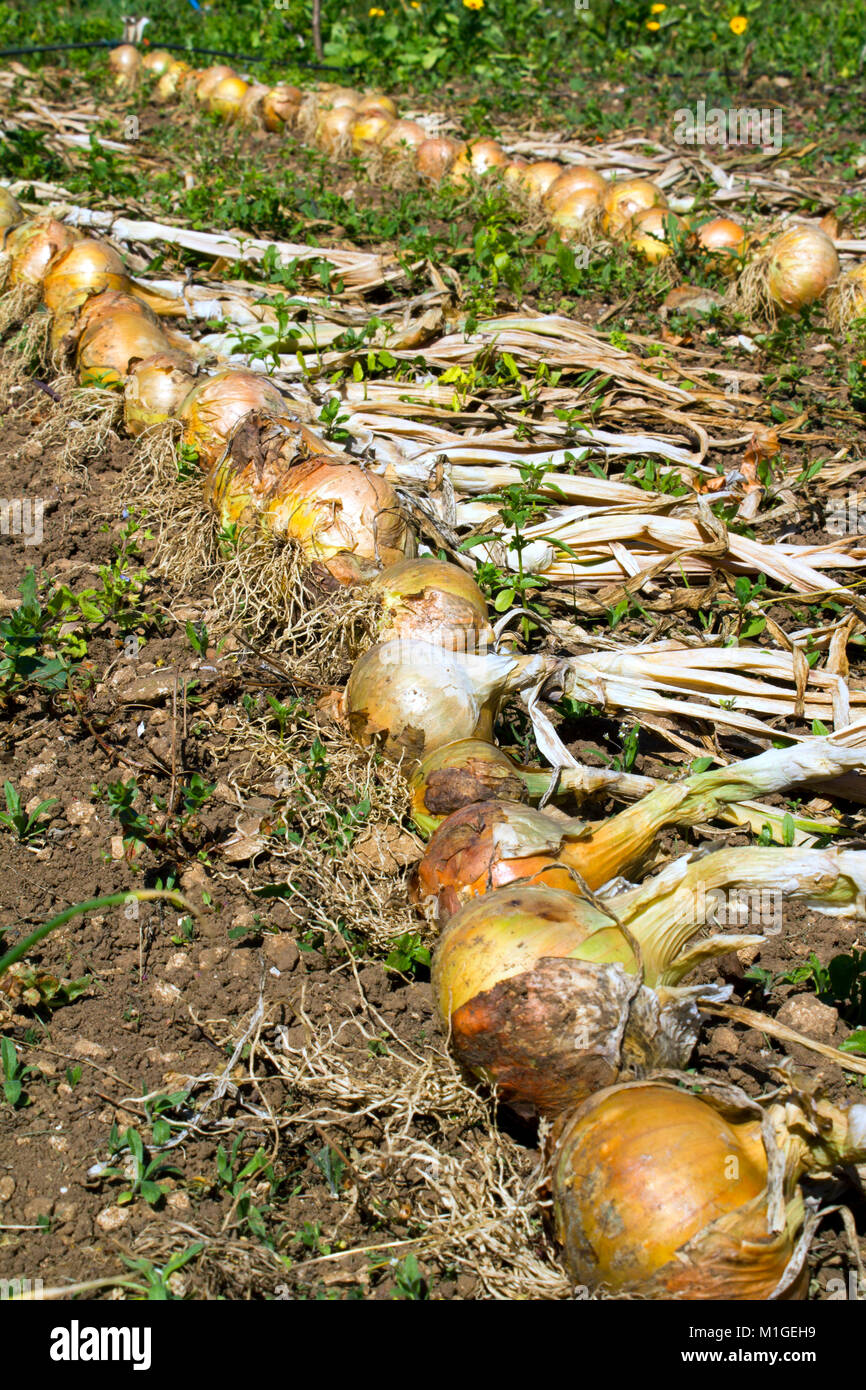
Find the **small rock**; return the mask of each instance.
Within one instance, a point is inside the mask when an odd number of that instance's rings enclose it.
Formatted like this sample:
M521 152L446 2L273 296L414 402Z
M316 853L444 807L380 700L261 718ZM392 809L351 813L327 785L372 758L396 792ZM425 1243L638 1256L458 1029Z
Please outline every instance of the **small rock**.
M86 1057L97 1060L107 1058L111 1056L111 1050L97 1043L80 1037L76 1042L73 1049L76 1055Z
M290 936L282 935L268 935L265 939L264 948L265 956L279 970L281 974L289 972L295 968L300 958L300 954L297 944Z
M124 859L125 853L123 838L121 835L111 836L110 849L112 859L118 861Z
M181 1190L176 1190L168 1194L166 1201L167 1207L175 1211L188 1212L191 1205L189 1198L186 1193Z
M24 1222L35 1222L41 1217L51 1217L55 1205L53 1199L49 1197L38 1197L32 1199L25 1204L23 1211Z
M710 1042L709 1049L712 1054L723 1053L733 1056L738 1055L740 1043L738 1036L734 1030L724 1025L714 1030Z
M229 949L224 946L215 946L201 950L199 957L199 968L205 971L212 970L224 960L229 955Z
M76 799L67 804L65 808L66 819L72 824L82 824L93 818L96 813L96 808L91 804L82 800Z
M737 957L741 964L747 967L752 965L760 953L761 948L757 944L743 948L736 952Z
M96 1218L96 1224L103 1232L110 1233L118 1229L128 1220L131 1213L129 1207L108 1206L101 1211Z
M179 950L171 955L166 965L166 970L180 970L186 968L189 963L189 957L187 952L183 950Z
M9 1201L15 1190L15 1179L10 1175L0 1178L0 1202L4 1203Z
M63 1135L50 1135L48 1140L49 1146L58 1153L62 1153L68 1150L69 1146L69 1139Z
M159 1001L167 1005L173 1005L181 998L181 991L177 986L165 981L156 980L152 987L152 995Z
M57 1221L64 1223L70 1223L75 1220L78 1212L77 1204L69 1201L64 1201L56 1204L54 1211L54 1216Z
M833 1042L839 1017L838 1010L823 1003L812 995L799 995L791 998L782 1006L777 1015L777 1021L794 1030L816 1040L828 1043Z

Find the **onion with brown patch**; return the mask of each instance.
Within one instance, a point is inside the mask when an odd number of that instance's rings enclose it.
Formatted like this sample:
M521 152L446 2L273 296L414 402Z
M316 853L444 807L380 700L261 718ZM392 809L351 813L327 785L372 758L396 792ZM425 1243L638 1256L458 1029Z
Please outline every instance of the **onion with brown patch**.
M633 218L639 213L651 207L667 208L667 200L661 190L653 183L644 179L630 179L607 184L602 206L602 228L609 235L616 237L626 235Z
M130 371L124 388L124 419L127 430L135 437L146 429L173 418L195 383L196 367L192 359L180 351L171 350L157 353L135 364Z

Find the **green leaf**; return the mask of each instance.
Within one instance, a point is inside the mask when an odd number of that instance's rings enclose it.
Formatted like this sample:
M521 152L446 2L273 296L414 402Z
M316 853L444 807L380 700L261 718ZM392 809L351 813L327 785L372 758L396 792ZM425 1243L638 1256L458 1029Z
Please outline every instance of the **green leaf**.
M513 605L516 591L514 587L510 587L499 591L494 601L494 608L499 613L504 613Z
M839 1050L848 1053L859 1053L866 1054L866 1028L861 1028L856 1030L846 1039L839 1044Z
M167 1143L171 1136L171 1125L165 1120L161 1118L154 1122L152 1129L153 1140L154 1146L161 1147Z
M690 768L691 774L700 774L710 769L714 762L713 758L709 756L699 758L693 761Z

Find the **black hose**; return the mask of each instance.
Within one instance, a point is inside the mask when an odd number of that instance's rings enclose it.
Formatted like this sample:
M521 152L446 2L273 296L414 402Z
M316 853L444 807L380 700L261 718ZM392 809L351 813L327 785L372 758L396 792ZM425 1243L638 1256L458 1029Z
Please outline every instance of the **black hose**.
M84 42L0 48L0 57L11 57L46 52L56 52L80 49L107 48L115 48L123 45L125 40L99 40ZM265 57L239 54L206 48L190 47L183 44L167 43L149 46L163 48L168 50L208 56L218 56L246 63L261 63L269 60ZM290 65L305 70L319 70L332 72L357 71L359 65L346 65L342 67L322 64L292 61Z

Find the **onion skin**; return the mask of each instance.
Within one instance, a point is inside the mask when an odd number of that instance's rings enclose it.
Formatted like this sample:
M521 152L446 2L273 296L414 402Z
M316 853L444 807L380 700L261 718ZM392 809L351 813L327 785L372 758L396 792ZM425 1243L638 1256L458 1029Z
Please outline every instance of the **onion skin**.
M257 128L264 125L262 106L264 98L270 90L265 84L257 83L252 83L248 87L239 106L237 118L241 125Z
M392 160L413 158L421 145L428 140L427 133L421 125L411 120L397 120L387 132L381 142L381 148L386 158Z
M62 223L49 217L40 217L12 227L7 233L3 247L10 260L8 283L10 288L20 284L37 285L42 283L53 260L72 247L78 238L76 232Z
M744 228L732 219L724 218L716 218L701 225L695 233L697 245L706 252L731 264L732 268L736 268L746 244L746 234Z
M791 1258L804 1207L798 1196L789 1201L786 1228L777 1235L767 1233L767 1166L759 1120L732 1122L696 1095L654 1082L614 1086L593 1096L559 1124L553 1143L551 1170L557 1235L574 1278L591 1289L645 1297L696 1300L766 1300L773 1294ZM802 1280L793 1296L805 1295Z
M383 94L369 93L357 101L356 108L359 113L372 111L385 113L390 116L392 120L397 120L397 106L393 99Z
M176 59L160 77L155 88L155 97L162 102L168 100L176 94L182 82L189 76L192 70L187 63Z
M262 507L263 523L275 534L298 542L309 559L323 562L335 578L342 574L342 565L330 563L346 556L362 563L357 567L357 578L402 559L411 545L411 535L402 516L394 490L385 479L360 468L357 464L340 462L328 457L315 457L287 469Z
M866 264L861 264L843 273L827 297L827 314L829 322L835 331L841 335L846 331L854 320L866 316Z
M528 787L509 758L494 745L475 739L464 739L447 744L427 755L411 778L411 816L416 826L426 835L430 835L451 814L469 805L490 800L525 802L528 798Z
M117 312L94 323L81 337L77 354L79 381L82 386L117 387L124 381L134 360L148 358L157 353L170 350L170 344L160 328L142 314L127 312Z
M0 188L0 233L8 228L14 227L23 222L25 215L20 205L11 193L6 188Z
M231 67L224 65L214 65L198 74L195 81L195 97L199 102L206 103L216 88L224 79L238 77Z
M422 179L431 183L439 183L445 178L460 153L462 147L455 141L447 137L426 139L418 148L415 159L415 168Z
M672 255L672 248L667 242L669 219L673 220L674 225L682 227L680 219L665 209L654 206L636 214L630 223L629 238L629 246L653 264Z
M120 87L135 87L142 63L141 55L133 45L124 44L112 49L109 58L109 66L115 77L115 86Z
M480 178L496 169L503 170L510 161L501 147L495 140L480 139L469 143L457 157L450 169L450 180L458 186L464 186L472 179Z
M527 164L518 177L518 184L530 201L534 203L542 203L546 195L555 182L563 175L562 166L553 161L537 161Z
M774 240L768 249L767 289L773 304L784 312L797 313L818 299L839 276L840 264L833 242L820 229L809 226L797 226L789 229Z
M544 205L548 212L554 213L560 205L574 193L580 190L587 190L596 193L599 205L608 185L602 176L589 166L571 166L560 174L558 178L550 185L543 199Z
M280 132L287 126L293 126L296 121L303 93L297 87L287 84L283 84L271 89L267 95L263 97L261 106L263 122L267 130L274 133Z
M53 311L74 294L80 294L81 302L90 294L95 294L107 289L125 289L128 283L123 262L119 254L109 245L94 238L78 240L70 249L56 257L52 262L43 280L43 300L47 308Z
M257 525L266 509L279 497L288 473L295 467L321 454L321 441L304 426L290 416L281 397L278 407L266 399L260 407L245 411L230 432L227 444L215 466L209 470L205 485L206 499L224 527ZM231 383L240 387L242 394L244 383Z
M551 223L560 236L567 240L590 229L598 214L600 207L599 195L591 188L580 188L574 190L566 197L560 200L551 216Z
M386 111L374 110L354 115L350 129L352 150L356 154L362 154L379 146L394 124L393 119Z
M236 76L231 76L223 79L212 89L207 101L209 111L228 120L233 120L238 118L245 97L249 89L249 85L242 79Z
M142 67L154 77L159 77L168 72L175 60L169 50L152 50L145 54L142 59Z
M124 391L124 422L129 433L136 437L149 427L160 424L173 417L194 384L196 368L193 360L177 350L158 353L135 364L129 374Z
M184 426L184 444L198 452L200 466L206 470L212 467L224 452L231 433L243 416L254 410L263 410L277 417L288 413L286 402L277 388L268 377L249 371L237 369L226 369L202 380L193 388L177 413Z
M316 127L314 141L318 149L332 157L338 157L347 150L351 137L351 128L355 118L352 110L347 107L339 107L323 112L319 117Z
M156 326L158 321L156 315L145 302L134 295L123 290L106 290L82 299L79 294L73 294L54 311L50 339L53 350L69 351L76 347L84 333L99 321L119 312L137 314Z
M457 566L429 556L409 558L388 566L371 584L371 592L382 598L382 618L377 640L388 641L400 638L418 639L459 651L480 651L492 646L494 635L488 621L486 600L472 577Z
M667 201L661 190L648 180L636 179L615 182L607 185L603 201L602 226L604 232L614 237L627 235L632 220L638 213L652 207L667 208Z

